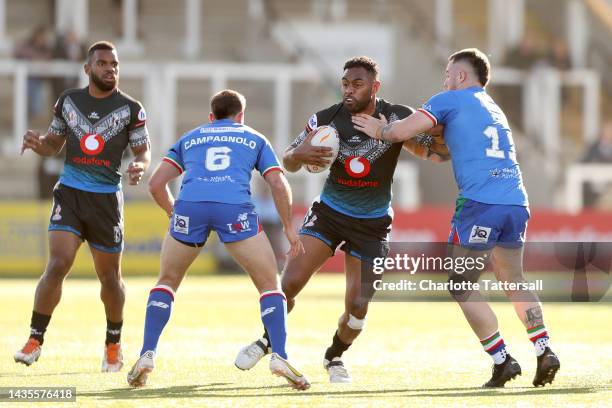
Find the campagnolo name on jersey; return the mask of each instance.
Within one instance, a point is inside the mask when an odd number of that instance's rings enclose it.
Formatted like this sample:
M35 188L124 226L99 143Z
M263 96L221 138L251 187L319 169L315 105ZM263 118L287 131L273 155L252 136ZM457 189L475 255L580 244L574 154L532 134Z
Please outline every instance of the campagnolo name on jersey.
M257 144L255 140L250 140L245 137L239 136L232 136L224 135L220 136L214 135L209 135L190 139L185 142L184 149L187 150L194 146L201 144L218 142L229 143L235 143L244 145L252 149L256 148Z

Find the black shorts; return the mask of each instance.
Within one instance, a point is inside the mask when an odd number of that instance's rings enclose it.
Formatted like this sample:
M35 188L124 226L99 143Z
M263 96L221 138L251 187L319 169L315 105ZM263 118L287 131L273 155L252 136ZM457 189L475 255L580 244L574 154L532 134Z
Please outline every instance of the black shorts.
M392 217L388 215L376 218L356 218L338 212L321 202L316 201L312 205L305 218L299 234L309 235L317 238L324 242L334 251L339 247L348 254L363 260L371 260L377 257L386 257L389 251L388 236L391 230Z
M69 231L88 241L91 247L106 252L116 253L123 251L123 196L121 190L114 193L95 193L72 188L58 183L53 192L53 204L48 231Z

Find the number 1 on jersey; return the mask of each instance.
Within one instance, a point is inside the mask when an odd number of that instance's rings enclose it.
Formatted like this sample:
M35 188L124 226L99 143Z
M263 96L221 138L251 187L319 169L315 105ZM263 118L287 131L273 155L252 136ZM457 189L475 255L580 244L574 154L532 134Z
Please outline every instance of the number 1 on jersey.
M231 151L231 149L227 147L212 147L206 150L206 155L205 166L207 170L214 171L218 171L223 170L229 167L230 163L230 158L229 154Z
M505 154L503 150L500 150L499 145L499 136L497 128L490 126L484 130L485 136L491 139L491 148L486 148L486 156L489 157L503 159L505 158Z

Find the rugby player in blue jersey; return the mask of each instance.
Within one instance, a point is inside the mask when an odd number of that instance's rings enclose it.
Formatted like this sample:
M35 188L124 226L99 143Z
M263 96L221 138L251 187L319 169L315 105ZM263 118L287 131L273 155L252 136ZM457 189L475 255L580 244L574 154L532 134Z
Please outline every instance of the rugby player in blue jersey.
M306 164L326 165L330 155L329 148L311 146L310 140L319 126L330 125L337 130L340 141L338 156L332 164L322 192L314 201L305 218L300 233L307 253L288 260L281 275L282 288L287 297L289 312L295 305L295 299L311 278L338 249L344 250L346 285L344 307L330 345L324 353L323 364L331 383L347 383L352 381L342 357L362 331L365 325L369 302L372 296L371 285L363 284L373 277L364 272L375 257L386 257L393 213L391 206L391 189L394 173L403 144L377 141L354 129L350 118L357 113L382 117L390 122L404 118L414 112L412 108L391 103L376 97L381 85L378 66L374 60L366 56L352 58L345 62L341 83L342 101L317 112L310 117L304 130L286 150L282 159L287 171L296 172ZM250 369L266 354L270 352L270 333L265 332L262 337L241 349L235 361L237 367L244 370Z
M286 327L287 304L285 296L279 286L275 256L267 237L261 228L255 208L251 201L250 183L252 170L257 169L269 186L290 247L288 257L294 257L304 252L304 248L291 223L292 196L290 187L270 143L262 134L244 124L245 98L234 90L223 90L212 97L211 104L210 123L202 125L184 134L169 151L153 174L149 182L149 189L155 201L170 216L170 227L161 249L161 269L157 285L151 290L147 304L143 344L138 359L127 376L128 384L137 387L144 385L150 372L154 369L157 345L162 331L169 319L176 292L187 270L200 252L213 229L228 251L250 276L260 294L261 318L270 336L272 351L270 366L272 373L284 377L295 389L306 390L310 385L306 378L288 362L285 347L287 334ZM168 182L183 175L180 192L176 202L168 187Z
M506 116L485 90L490 78L490 63L485 54L476 49L464 49L449 56L444 85L445 91L431 97L417 112L406 119L391 123L365 115L357 115L352 118L356 128L377 139L394 142L409 140L439 124L444 125L444 138L449 150L459 192L449 242L455 244L454 256L491 256L496 275L499 281L525 282L522 263L525 234L529 217L528 200L517 159L515 147ZM521 373L520 365L509 355L499 330L496 316L478 291L450 291L458 302L466 318L485 350L494 360L492 377L483 387L503 387L505 383ZM537 295L529 290L506 291L535 348L537 367L533 385L537 387L552 382L560 366L559 360L549 347L549 337L544 324L542 308ZM450 279L456 282L468 280L477 282L479 271L461 274L450 272Z
M109 372L119 371L123 365L120 343L125 297L125 289L121 274L120 264L123 247L123 199L120 167L124 150L129 146L134 156L127 169L129 185L137 185L150 162L150 144L146 123L146 114L140 103L118 89L119 75L119 62L116 50L112 42L100 41L90 47L84 69L89 78L88 87L65 90L54 106L52 123L45 135L29 129L23 139L22 154L27 148L42 156L56 155L65 145L66 155L63 171L53 192L53 205L49 226L49 261L36 289L30 328L30 336L25 346L14 355L15 361L29 366L39 359L46 330L54 310L61 298L63 281L69 272L79 248L84 240L88 241L96 272L101 283L100 296L105 308L107 324L102 371Z

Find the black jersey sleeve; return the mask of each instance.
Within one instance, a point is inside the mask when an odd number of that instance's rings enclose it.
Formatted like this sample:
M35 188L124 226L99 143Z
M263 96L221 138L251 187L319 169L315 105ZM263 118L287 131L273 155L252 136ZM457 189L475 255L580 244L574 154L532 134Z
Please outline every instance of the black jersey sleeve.
M67 94L67 90L60 95L53 108L53 114L52 121L47 132L57 135L61 136L66 137L67 133L67 126L66 121L63 115L63 105Z
M129 137L129 143L131 148L150 143L150 140L146 123L147 118L145 110L141 103L137 101L130 101L130 123L128 127Z

